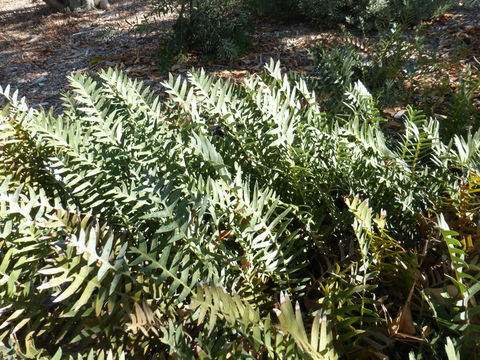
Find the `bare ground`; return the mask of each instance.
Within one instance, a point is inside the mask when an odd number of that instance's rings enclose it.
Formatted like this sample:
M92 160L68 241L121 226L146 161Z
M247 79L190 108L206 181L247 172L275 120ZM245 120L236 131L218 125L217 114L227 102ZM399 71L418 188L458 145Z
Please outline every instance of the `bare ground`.
M56 13L46 7L42 1L22 0L0 0L1 7L0 16L0 85L9 84L27 98L32 106L58 106L60 93L64 92L68 74L74 71L84 72L97 69L101 66L118 66L133 74L142 67L155 68L155 50L158 46L159 38L138 33L138 26L148 14L147 1L117 1L106 11L101 10L79 13ZM157 19L167 30L171 25L173 16ZM148 80L150 73L144 73L142 77ZM155 71L152 71L152 80L155 80Z

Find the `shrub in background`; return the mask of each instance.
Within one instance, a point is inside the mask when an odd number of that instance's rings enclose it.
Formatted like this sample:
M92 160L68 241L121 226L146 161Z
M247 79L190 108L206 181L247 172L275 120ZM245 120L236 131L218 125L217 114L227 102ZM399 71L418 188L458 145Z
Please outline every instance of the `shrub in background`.
M480 90L480 71L474 67L467 67L465 70L457 75L458 86L452 89L450 76L448 75L442 78L436 79L436 84L426 85L422 88L418 101L419 105L425 112L431 116L437 116L440 121L440 128L442 137L447 141L457 134L461 134L465 135L472 131L477 131L480 126L480 112L478 95ZM444 65L437 66L441 69Z
M172 37L161 48L159 54L161 68L168 69L178 56L196 50L208 58L224 62L231 62L246 52L250 44L249 35L251 31L250 18L255 11L261 15L286 21L296 21L303 18L315 24L327 27L336 27L345 25L361 31L383 30L389 27L392 22L397 22L408 26L417 24L422 20L441 13L454 4L453 0L351 0L203 0L156 0L153 4L154 11L160 13L178 11L178 17L174 25Z
M265 17L282 21L290 22L304 19L304 17L299 10L298 5L296 0L253 0L252 3L258 14Z
M329 48L321 44L309 50L314 63L314 70L312 74L312 86L317 89L319 97L329 112L338 113L344 107L341 95L346 93L356 81L361 81L371 92L376 101L382 106L391 104L403 97L403 80L414 74L417 69L417 61L415 55L418 47L403 36L403 29L399 26L394 26L389 30L381 33L375 45L363 44L347 38Z
M360 80L372 94L379 107L403 106L407 103L414 104L428 115L438 117L440 125L440 134L445 141L449 141L456 134L466 135L470 131L477 131L480 126L480 113L478 101L478 93L480 89L479 72L475 67L469 67L457 76L458 86L452 87L450 75L439 76L447 65L438 61L423 45L421 30L412 38L407 38L399 25L387 31L381 32L375 45L366 44L347 38L329 47L321 44L311 49L310 54L314 63L314 69L311 74L310 85L317 90L318 99L325 109L333 114L343 113L347 108L344 97L338 95L348 93L356 81ZM434 84L417 86L415 78L427 71L430 77L436 77ZM413 91L411 83L415 83ZM404 87L409 82L409 88Z
M169 59L173 59L176 55L193 51L198 51L205 57L225 62L231 62L243 54L250 47L249 33L251 29L249 18L250 11L245 1L235 0L199 0L187 1L166 0L154 2L154 11L161 13L178 10L178 17L174 24L172 38L161 48L160 55L169 64Z
M366 31L378 30L390 26L391 22L400 22L406 25L413 25L417 24L422 20L441 13L451 6L456 5L456 1L451 0L342 0L297 0L298 7L305 17L316 24L329 27L335 27L341 24L345 24L358 29Z
M445 12L450 8L459 4L459 1L447 0L390 0L390 18L393 20L409 26L418 24L423 20L440 15Z

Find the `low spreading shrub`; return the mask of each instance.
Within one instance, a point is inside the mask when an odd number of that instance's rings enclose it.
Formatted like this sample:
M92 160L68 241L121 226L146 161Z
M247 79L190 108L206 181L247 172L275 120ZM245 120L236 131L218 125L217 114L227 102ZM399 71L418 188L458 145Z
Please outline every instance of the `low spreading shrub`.
M476 132L480 126L480 113L478 101L478 94L480 89L479 72L476 67L468 67L457 75L445 70L451 65L439 61L432 53L426 50L420 32L412 38L407 38L400 26L394 26L389 31L380 33L376 42L364 44L347 37L339 42L326 45L320 44L310 49L310 54L315 68L310 74L309 84L316 90L318 99L323 109L333 114L343 113L348 106L340 95L348 92L357 81L361 81L371 93L379 107L402 106L406 103L414 104L428 116L436 116L439 120L441 137L447 142L454 136L459 134L466 135L469 131ZM422 83L423 78L429 79L430 83Z
M167 98L162 100L120 72L111 69L94 76L79 74L70 76L71 93L66 96L62 115L30 108L7 88L0 91L10 104L0 112L0 350L2 358L55 359L144 359L148 358L205 359L305 359L370 358L409 354L410 358L453 359L456 354L478 356L479 268L475 263L480 179L480 131L444 144L440 139L438 122L410 108L403 119L404 131L393 135L383 130L374 99L359 81L346 96L349 116L327 116L302 78L292 81L272 62L263 76L251 75L240 85L209 77L200 71L164 82Z
M365 45L353 40L349 42L347 38L328 46L320 44L310 50L310 55L313 61L314 67L312 74L312 86L316 89L326 108L334 113L338 113L345 107L342 97L337 96L348 91L356 81L360 81L366 86L380 105L389 105L403 96L404 81L415 73L418 68L418 46L404 37L402 27L395 26L380 35L375 45Z
M421 88L418 103L425 113L439 118L441 135L447 142L457 134L461 134L465 135L469 132L474 132L478 130L480 126L480 111L478 94L480 90L480 70L467 66L465 70L454 75L456 81L453 87L451 76L447 75L437 78L433 84L426 84Z

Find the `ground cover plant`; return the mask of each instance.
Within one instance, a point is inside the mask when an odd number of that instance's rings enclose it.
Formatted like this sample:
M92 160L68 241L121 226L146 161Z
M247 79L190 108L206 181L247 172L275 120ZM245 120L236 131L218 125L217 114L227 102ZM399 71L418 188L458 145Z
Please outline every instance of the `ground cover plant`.
M343 99L335 94L344 94L355 82L360 81L369 89L377 104L381 107L403 100L407 97L404 90L404 82L420 70L422 54L419 50L421 43L404 37L405 29L395 24L387 31L380 33L378 37L374 43L357 41L352 37L347 35L343 40L328 45L320 44L309 50L315 67L311 73L313 81L312 85L317 91L324 104L324 108L334 113L341 111L344 106Z
M478 66L467 66L454 75L445 73L445 69L453 66L451 62L445 63L436 58L435 53L427 49L421 26L413 32L408 32L403 26L394 25L388 30L380 33L372 40L363 42L348 34L342 39L327 45L321 43L311 48L310 53L313 63L313 69L309 74L309 85L317 91L317 98L324 109L333 115L343 113L349 104L336 95L346 93L357 81L361 81L370 91L380 111L393 107L402 109L408 104L422 110L425 115L439 119L441 137L447 142L456 134L466 135L469 131L475 132L480 127L480 109L478 105L478 94L480 86ZM434 81L429 84L422 82L435 76ZM458 79L454 85L451 81L452 77Z
M241 85L219 80L198 71L164 82L167 97L163 100L116 69L89 76L78 73L70 76L71 93L65 95L62 115L30 108L8 88L0 91L10 104L0 112L0 254L0 349L3 358L142 359L146 358L207 359L304 359L369 358L407 354L410 358L453 359L479 356L479 296L478 235L480 179L480 131L442 141L438 121L410 107L402 118L403 131L389 133L372 96L361 82L356 82L343 97L349 111L339 116L325 114L303 78L282 73L280 64L271 62L263 74L249 76Z

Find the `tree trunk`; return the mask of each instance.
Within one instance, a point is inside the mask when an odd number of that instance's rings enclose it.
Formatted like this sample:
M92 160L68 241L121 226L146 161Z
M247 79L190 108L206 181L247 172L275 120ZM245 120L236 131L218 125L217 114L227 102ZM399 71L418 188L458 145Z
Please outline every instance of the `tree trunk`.
M45 3L51 7L59 11L64 11L69 10L73 11L86 10L90 10L98 7L102 9L107 9L109 6L108 0L44 0Z

